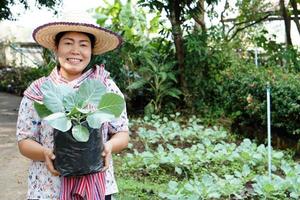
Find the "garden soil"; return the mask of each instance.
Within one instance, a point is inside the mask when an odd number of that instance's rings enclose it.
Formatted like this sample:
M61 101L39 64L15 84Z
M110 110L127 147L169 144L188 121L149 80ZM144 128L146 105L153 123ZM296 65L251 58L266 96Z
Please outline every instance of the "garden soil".
M17 145L15 134L16 130L16 124L19 105L21 97L10 94L0 92L0 199L7 200L26 200L27 180L28 168L30 161L21 155L18 150Z

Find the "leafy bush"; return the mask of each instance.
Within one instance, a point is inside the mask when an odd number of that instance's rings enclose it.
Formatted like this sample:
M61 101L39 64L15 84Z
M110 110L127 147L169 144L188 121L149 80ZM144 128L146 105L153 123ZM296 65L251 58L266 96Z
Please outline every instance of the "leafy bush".
M23 93L30 84L35 80L43 76L47 76L51 71L55 65L56 64L51 62L48 65L39 67L40 68L32 68L28 67L24 68L9 67L9 66L0 68L0 91L1 91L22 95Z
M217 93L219 85L217 84L217 80L221 71L231 66L235 66L240 61L234 49L234 44L232 43L222 41L218 36L219 32L213 29L208 33L204 32L195 32L190 34L185 37L185 71L184 71L187 83L189 94L186 98L187 98L186 102L190 109L195 109L198 113L201 112L203 113L203 106L207 105L210 106L217 105L216 98Z
M178 99L181 92L180 90L176 88L175 83L177 83L174 70L174 62L169 62L165 63L167 59L166 57L160 56L152 52L150 59L148 54L144 56L143 66L138 70L140 77L134 82L128 86L128 89L136 90L140 90L140 89L145 87L150 94L152 94L152 98L145 108L145 114L153 114L153 113L157 114L162 110L163 102L167 97L171 98L172 97Z
M220 94L223 104L226 114L232 118L235 125L243 127L249 126L256 128L265 129L267 122L267 106L266 93L267 83L269 83L271 88L271 111L272 127L274 131L290 134L300 134L300 128L299 120L300 116L300 77L298 74L286 73L279 68L258 68L252 65L245 65L243 66L229 68L223 72L219 84L222 88L222 93Z
M143 112L144 108L151 100L154 95L150 90L149 84L139 90L125 89L135 81L139 81L141 76L139 72L139 69L144 67L145 64L149 65L149 63L143 61L145 53L151 54L152 53L151 49L155 48L154 52L158 53L162 53L162 55L170 55L160 50L161 49L173 50L164 44L166 40L162 38L162 41L149 37L150 33L154 33L158 32L159 20L160 13L156 13L156 15L152 15L150 21L148 21L149 17L146 10L129 1L116 1L112 4L105 2L102 6L96 9L96 11L98 18L97 22L103 27L110 27L108 28L120 34L124 40L122 47L116 53L112 52L101 56L103 61L106 65L112 76L125 95L127 104L127 110L136 113L134 114Z
M264 51L260 53L259 58L259 63L261 66L268 67L276 67L274 66L284 67L285 70L292 72L299 72L300 70L300 61L299 57L300 51L298 50L300 49L295 46L288 46L287 48L286 44L282 43L277 43L274 37L269 39L266 38L267 31L262 31L261 33L254 37L254 41L259 48L260 46L263 50Z

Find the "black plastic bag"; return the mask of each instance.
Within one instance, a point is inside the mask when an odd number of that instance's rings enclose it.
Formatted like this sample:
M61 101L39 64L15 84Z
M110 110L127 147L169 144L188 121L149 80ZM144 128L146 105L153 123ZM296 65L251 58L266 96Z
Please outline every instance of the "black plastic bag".
M100 129L93 129L87 126L90 134L88 142L80 142L76 141L72 135L72 129L66 132L62 132L58 130L54 129L54 153L56 157L54 161L54 166L57 171L59 171L62 176L79 176L93 173L101 171L103 164L103 158L101 154L104 148L103 143L102 135Z

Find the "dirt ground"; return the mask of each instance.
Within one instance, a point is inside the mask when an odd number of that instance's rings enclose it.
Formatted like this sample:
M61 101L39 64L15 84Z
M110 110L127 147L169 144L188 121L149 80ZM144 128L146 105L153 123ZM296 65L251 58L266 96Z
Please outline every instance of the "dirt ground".
M19 104L21 100L21 97L5 93L0 93L0 199L7 200L26 200L27 182L27 174L28 168L30 161L22 156L19 152L17 146L15 134L16 128L16 123L18 111Z

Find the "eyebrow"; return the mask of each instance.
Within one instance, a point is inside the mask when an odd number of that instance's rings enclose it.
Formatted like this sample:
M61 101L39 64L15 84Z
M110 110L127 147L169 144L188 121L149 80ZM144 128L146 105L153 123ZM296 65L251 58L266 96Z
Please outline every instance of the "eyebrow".
M72 38L66 37L67 38L62 38L62 40L67 40L76 41ZM87 39L82 39L84 40L79 40L79 42L91 42Z

